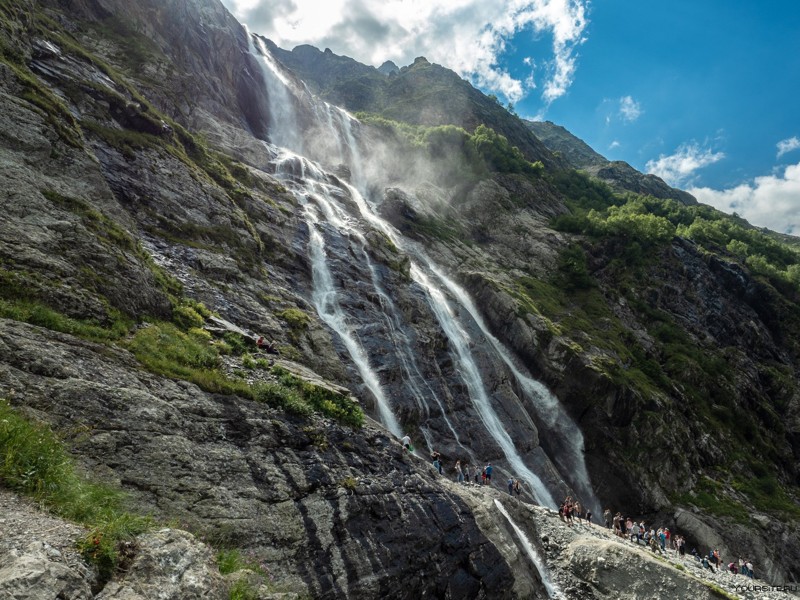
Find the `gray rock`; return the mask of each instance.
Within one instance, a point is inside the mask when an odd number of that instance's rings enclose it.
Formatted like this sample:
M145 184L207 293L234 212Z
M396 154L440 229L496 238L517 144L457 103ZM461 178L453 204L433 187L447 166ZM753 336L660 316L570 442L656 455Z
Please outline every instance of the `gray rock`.
M189 533L172 529L164 529L153 533L142 534L135 539L136 555L123 576L107 584L101 593L96 596L96 600L210 600L224 597L226 585L217 568L210 548L199 542Z
M60 555L52 556L52 549L41 541L35 541L21 552L13 551L0 556L0 597L18 600L42 600L49 599L72 600L89 600L93 597L89 582L85 577L85 573L78 569L72 568L59 561Z

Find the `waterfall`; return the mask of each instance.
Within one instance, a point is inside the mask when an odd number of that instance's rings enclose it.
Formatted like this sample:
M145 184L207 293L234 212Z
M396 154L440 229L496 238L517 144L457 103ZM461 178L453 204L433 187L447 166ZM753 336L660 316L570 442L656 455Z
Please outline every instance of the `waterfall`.
M305 206L305 212L310 231L310 252L312 263L312 276L314 283L312 298L321 319L339 335L365 384L375 398L381 421L395 436L401 437L403 433L385 396L382 388L361 346L355 338L347 323L346 316L339 305L337 293L333 284L333 279L327 265L325 253L325 244L317 216L309 204Z
M262 39L248 32L249 53L262 59L258 61L268 90L267 98L270 117L270 140L274 145L293 149L298 152L303 153L303 141L299 131L293 99L292 87L287 77L282 73L271 54L266 47Z
M550 578L548 570L545 563L542 559L538 552L525 533L514 521L503 505L498 499L494 499L495 504L511 526L521 543L523 548L539 574L539 577L547 592L550 599L557 599L562 597L562 592Z
M413 278L424 287L430 300L430 305L453 347L461 368L462 375L470 397L484 425L502 450L508 463L516 474L531 486L534 496L539 503L553 508L557 506L551 495L539 477L525 465L493 407L480 373L469 346L470 338L455 318L452 310L444 295L417 266L412 264L411 273Z
M435 266L429 265L430 269L449 291L469 313L480 329L483 336L491 345L513 375L534 409L539 420L540 426L553 448L549 456L560 468L561 475L566 478L577 493L583 507L589 508L597 518L602 514L602 508L594 493L586 467L584 457L584 441L581 431L548 389L523 371L505 347L491 332L466 291L446 276Z
M261 39L250 36L250 51L262 64L272 118L270 137L274 145L267 145L275 172L301 204L309 232L308 250L312 274L311 300L321 319L339 339L362 383L375 400L378 419L396 436L403 435L387 385L412 401L421 420L416 425L430 449L441 444L447 436L474 461L473 451L463 441L475 424L483 428L500 451L509 471L527 483L537 502L555 508L554 498L540 477L524 461L508 432L477 362L472 346L481 345L491 364L509 373L518 388L513 400L524 398L548 436L559 438L544 449L548 459L586 503L596 504L583 459L583 437L549 391L526 372L497 338L492 335L467 293L444 275L419 246L406 241L394 227L376 214L367 196L367 174L358 141L358 121L341 109L316 99L306 87L284 73ZM446 380L427 381L412 326L383 283L385 266L374 263L369 250L368 236L377 232L410 258L410 292L418 295L444 334L452 361L452 373L459 378L475 416L456 414L448 404L449 393L440 395ZM351 184L329 174L317 163L299 154L304 154L333 166L344 162L349 167ZM391 348L392 357L369 356L363 342L379 339ZM360 310L353 299L358 292L369 297L379 310ZM380 379L388 360L402 381L387 382ZM519 418L533 430L534 422L518 400ZM306 116L302 130L296 107ZM436 430L429 426L433 419L442 419Z

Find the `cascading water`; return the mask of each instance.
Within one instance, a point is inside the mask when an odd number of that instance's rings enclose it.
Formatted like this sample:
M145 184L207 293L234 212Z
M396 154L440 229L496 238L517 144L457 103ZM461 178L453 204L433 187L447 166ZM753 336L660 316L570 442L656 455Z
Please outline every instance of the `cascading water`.
M552 507L556 505L551 495L539 477L525 465L493 407L477 365L474 360L469 346L470 338L457 321L444 295L416 265L412 265L411 276L423 286L430 300L430 305L447 336L459 361L463 378L469 392L470 397L484 425L501 448L511 468L531 486L534 495L538 503Z
M498 509L503 515L511 526L521 543L523 548L539 574L540 579L548 594L548 598L555 599L562 598L563 594L556 584L551 579L547 567L538 552L525 533L514 521L501 502L496 498L494 502Z
M560 473L569 481L583 503L584 507L589 507L595 516L602 514L602 509L594 494L583 456L584 442L582 433L557 400L545 386L524 372L505 347L491 332L469 296L464 290L433 265L429 265L431 270L448 290L468 312L480 329L483 336L492 346L517 381L525 396L530 401L539 421L539 429L543 431L552 448L549 456L560 468Z
M507 369L532 407L541 426L564 439L554 460L584 499L594 499L582 456L583 437L552 395L518 366L512 356L490 332L467 294L449 279L415 245L407 244L394 228L375 213L359 190L366 191L366 178L354 129L355 120L345 111L314 99L305 87L300 88L284 74L261 40L251 35L251 53L261 59L271 107L276 104L270 139L301 153L305 146L327 154L327 161L347 163L354 186L329 175L316 164L292 152L271 147L276 174L300 200L309 230L309 254L312 266L312 299L321 319L337 334L364 384L374 398L379 419L397 437L403 433L379 375L385 364L371 364L362 340L379 337L389 342L395 367L402 377L402 395L414 400L422 420L417 426L430 448L441 442L441 428L435 433L428 425L431 419L442 419L447 435L473 460L473 452L463 444L465 423L454 420L452 405L441 396L444 379L433 385L426 378L408 331L410 326L382 282L382 274L370 256L366 234L371 229L386 237L395 247L417 259L411 261L409 274L446 338L455 376L459 378L478 420L502 455L509 471L528 483L536 501L555 508L552 494L522 458L494 405L494 401L475 358L472 346L480 342L472 338L461 321L468 316L471 330L483 338L483 352L492 352L491 364ZM344 278L378 301L380 311L370 323L359 322L351 305L348 315ZM315 121L308 133L315 142L303 144L304 132L300 131L293 105L302 104ZM348 273L337 277L332 273L334 256L349 254L351 264L335 267ZM535 432L535 427L521 403L517 403L520 415L513 417Z
M305 211L310 228L310 249L314 287L312 298L319 315L341 338L356 366L365 384L375 398L382 423L395 435L399 437L403 434L374 371L371 367L362 347L354 337L347 323L347 319L338 302L337 295L325 256L325 244L323 236L319 229L319 222L314 209L306 204Z

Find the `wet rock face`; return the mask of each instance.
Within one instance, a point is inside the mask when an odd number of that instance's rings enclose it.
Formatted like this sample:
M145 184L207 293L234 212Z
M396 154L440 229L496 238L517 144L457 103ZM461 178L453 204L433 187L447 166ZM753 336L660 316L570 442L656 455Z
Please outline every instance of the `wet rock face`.
M479 529L470 510L460 499L436 486L429 471L412 468L413 458L403 456L397 443L369 426L359 433L327 423L292 420L260 404L201 392L193 385L165 380L141 372L124 352L100 353L100 347L62 335L46 337L36 327L0 320L0 395L24 399L26 407L63 429L79 424L88 434L74 446L82 461L122 484L142 506L166 518L177 518L213 539L256 551L279 582L321 598L371 598L397 594L398 581L403 581L403 596L498 597L507 594L515 577ZM133 569L144 582L151 569L180 567L180 539L157 542L164 548ZM127 598L122 584L106 597Z

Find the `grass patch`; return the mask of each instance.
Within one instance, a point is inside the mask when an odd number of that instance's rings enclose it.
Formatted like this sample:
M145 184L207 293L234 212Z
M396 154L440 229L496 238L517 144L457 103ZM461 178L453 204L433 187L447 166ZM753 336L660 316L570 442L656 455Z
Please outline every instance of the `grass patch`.
M340 486L350 491L355 491L357 487L357 481L353 476L348 476L340 481Z
M359 405L347 396L330 389L319 386L294 376L285 369L277 366L273 368L273 373L278 376L280 383L286 388L297 392L302 400L310 406L314 411L356 428L363 426L364 415L363 411Z
M234 583L229 592L229 600L259 600L260 596L257 588L252 583L245 579L239 579Z
M187 333L170 323L158 322L146 326L138 330L134 336L123 343L147 370L166 377L193 382L206 391L214 393L235 394L248 398L254 398L249 384L232 380L219 370L220 359L216 347L209 344L207 339Z
M252 561L245 557L239 549L222 549L217 554L217 562L220 573L224 575L230 574L253 566Z
M20 299L9 300L0 298L0 317L25 322L52 330L72 335L92 341L101 342L108 342L118 340L127 334L132 326L132 322L118 313L110 328L102 326L96 322L76 319L64 315L37 301Z
M716 516L729 517L739 523L746 524L750 522L750 515L746 508L739 502L730 498L725 492L722 485L718 482L708 477L702 477L693 491L679 496L674 499L674 504L685 505L693 505Z
M12 71L23 88L21 98L37 109L40 114L44 117L46 122L55 130L60 138L67 144L75 148L83 148L83 138L77 122L62 101L37 79L25 66L0 57L0 62L4 64Z
M277 313L277 316L286 322L293 331L302 331L307 329L310 322L310 317L302 310L295 308L289 308Z
M163 376L192 382L208 392L235 395L262 402L291 414L308 417L316 412L352 427L363 426L364 415L361 407L346 396L297 378L284 369L276 367L272 370L279 378L278 382L258 383L251 385L244 381L232 379L220 370L220 346L209 343L207 336L184 332L172 323L159 322L150 324L138 330L132 338L123 343L147 370ZM250 357L251 369L260 365ZM230 339L236 341L240 336L231 334Z
M255 399L268 405L274 407L279 408L291 414L307 417L313 414L313 410L298 391L281 384L273 382L259 383L254 386Z
M12 490L31 497L61 517L90 527L91 531L78 545L83 557L97 566L101 581L107 581L117 569L134 537L150 528L153 522L148 518L129 513L124 508L125 496L118 490L106 485L93 482L78 474L75 465L58 436L47 426L24 418L5 400L0 400L0 481Z
M784 519L800 519L800 507L786 492L773 475L756 473L755 477L742 481L733 481L732 487L747 496L757 510L777 514Z

